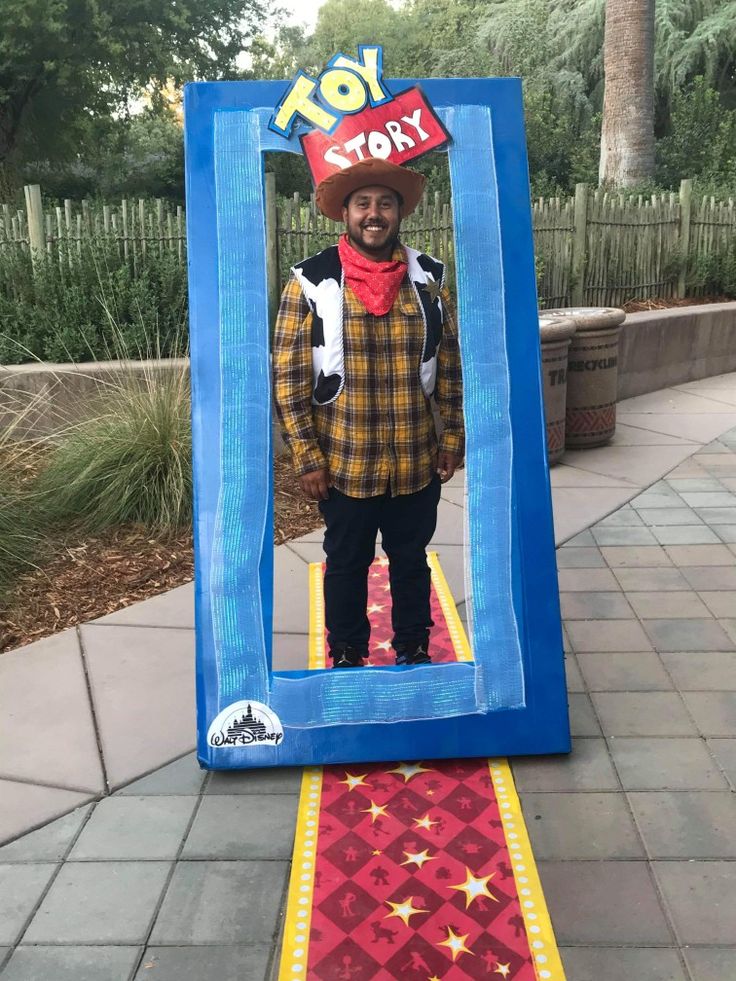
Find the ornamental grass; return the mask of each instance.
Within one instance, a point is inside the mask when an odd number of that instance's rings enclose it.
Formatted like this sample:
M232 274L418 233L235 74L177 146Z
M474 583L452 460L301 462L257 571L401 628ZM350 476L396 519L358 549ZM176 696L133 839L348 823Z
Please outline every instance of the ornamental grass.
M38 513L38 500L33 484L41 462L42 448L38 443L19 440L27 413L34 408L30 405L20 409L6 408L0 421L0 596L9 588L17 575L32 568L43 549L44 537L39 526Z
M192 473L189 378L186 364L156 360L109 376L94 404L96 410L87 418L67 428L57 441L37 482L44 524L72 523L92 533L115 526L133 523L143 525L152 532L172 532L192 525Z

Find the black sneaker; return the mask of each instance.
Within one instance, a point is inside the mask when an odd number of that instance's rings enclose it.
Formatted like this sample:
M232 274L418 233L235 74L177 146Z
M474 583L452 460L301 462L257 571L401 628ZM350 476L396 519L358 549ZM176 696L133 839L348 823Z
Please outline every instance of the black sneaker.
M418 665L431 663L431 658L428 652L428 645L427 641L413 643L396 645L396 664L400 666L403 665Z
M333 668L346 668L361 667L365 666L364 658L368 656L366 652L347 645L343 645L330 650L330 656L333 660Z

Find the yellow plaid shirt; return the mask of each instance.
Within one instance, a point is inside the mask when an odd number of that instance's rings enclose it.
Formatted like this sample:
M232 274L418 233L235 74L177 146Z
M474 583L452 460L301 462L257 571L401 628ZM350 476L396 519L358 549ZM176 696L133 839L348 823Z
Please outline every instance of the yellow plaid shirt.
M333 487L350 497L365 498L384 494L389 487L393 496L418 492L430 482L437 466L438 443L430 400L421 388L419 368L424 346L424 324L420 306L407 275L391 310L385 316L370 315L349 287L345 287L343 321L345 386L335 401L325 405L312 405L313 378L311 340L312 313L296 278L292 275L282 294L273 343L274 398L283 433L298 475L327 467ZM462 456L464 448L461 366L457 330L446 286L440 293L445 312L442 342L439 347L434 397L443 423L440 449ZM392 258L406 260L402 247L397 245Z

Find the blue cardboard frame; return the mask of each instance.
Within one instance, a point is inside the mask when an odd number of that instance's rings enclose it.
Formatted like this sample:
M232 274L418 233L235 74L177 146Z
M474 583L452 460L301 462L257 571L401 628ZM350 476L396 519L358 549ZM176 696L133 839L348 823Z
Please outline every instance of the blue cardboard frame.
M450 152L457 250L458 300L465 383L474 664L435 665L422 671L392 668L347 672L271 672L270 659L273 566L270 461L270 401L263 195L263 151L300 152L296 133L287 141L268 131L268 120L287 82L193 83L185 93L195 496L198 754L203 766L221 769L395 758L506 755L570 751L549 481L543 421L533 247L520 82L513 79L422 80L418 81L455 139ZM283 722L284 740L264 745L214 747L207 742L208 727L223 709L244 699L268 705ZM395 93L418 83L415 79L389 83Z

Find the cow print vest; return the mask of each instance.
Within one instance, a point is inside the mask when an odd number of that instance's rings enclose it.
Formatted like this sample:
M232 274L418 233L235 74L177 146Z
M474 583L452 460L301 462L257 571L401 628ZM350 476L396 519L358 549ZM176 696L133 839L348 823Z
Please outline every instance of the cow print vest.
M312 314L311 342L312 346L313 385L312 404L325 405L336 400L343 390L345 382L343 339L343 305L345 282L337 246L332 246L297 264L291 270L299 283ZM438 350L443 334L444 308L439 294L433 300L429 291L423 288L429 281L444 287L445 268L441 261L404 246L408 262L408 276L418 301L424 324L424 342L422 359L418 369L422 388L427 396L431 396L435 386Z

